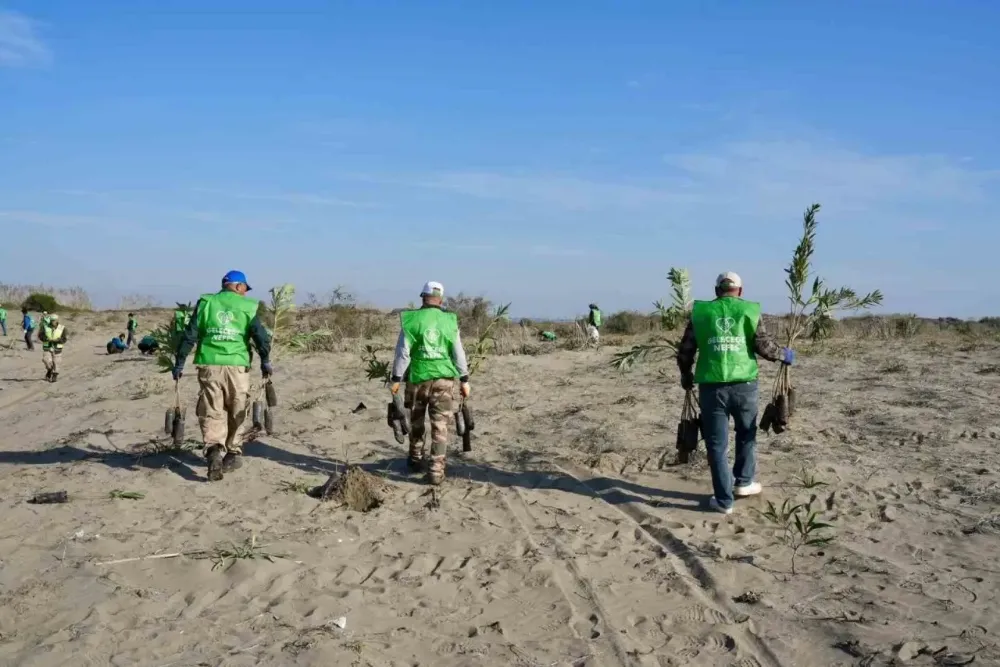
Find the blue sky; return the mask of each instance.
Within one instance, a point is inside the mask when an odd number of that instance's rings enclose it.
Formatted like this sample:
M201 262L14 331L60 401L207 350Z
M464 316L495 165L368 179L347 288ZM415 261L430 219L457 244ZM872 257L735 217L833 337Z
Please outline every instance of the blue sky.
M1000 2L905 0L804 2L420 2L56 0L0 2L0 281L84 285L105 305L133 291L183 301L215 288L226 269L242 268L259 291L289 281L302 293L347 285L365 302L404 305L427 279L441 280L450 292L484 293L522 315L573 316L594 299L606 310L648 307L666 293L669 266L689 267L699 296L708 296L718 271L739 271L751 296L773 311L784 309L782 270L798 238L802 210L814 200L823 203L816 268L831 282L886 292L886 310L964 316L998 314L993 291L1000 235L995 221L1000 199L1000 39Z

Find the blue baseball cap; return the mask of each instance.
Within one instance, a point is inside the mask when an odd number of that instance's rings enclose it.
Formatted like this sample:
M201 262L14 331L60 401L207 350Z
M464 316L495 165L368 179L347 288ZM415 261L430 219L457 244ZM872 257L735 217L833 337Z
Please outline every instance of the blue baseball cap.
M225 275L222 279L222 284L231 283L241 283L246 285L248 291L252 289L248 283L247 279L244 273L236 270L232 270L225 274Z

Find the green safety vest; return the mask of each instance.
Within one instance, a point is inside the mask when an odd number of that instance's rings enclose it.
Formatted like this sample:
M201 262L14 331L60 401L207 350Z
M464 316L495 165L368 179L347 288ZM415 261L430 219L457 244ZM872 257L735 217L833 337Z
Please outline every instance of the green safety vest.
M698 349L698 355L695 373L695 382L699 384L709 384L749 382L758 378L758 366L753 346L761 312L761 304L734 297L721 297L712 301L695 301L692 308L691 318Z
M7 312L4 308L0 308L0 321L6 321L7 317Z
M401 325L410 349L409 384L417 384L438 379L459 378L459 373L451 354L459 333L457 314L431 307L401 312Z
M174 331L178 333L183 332L187 327L190 321L191 315L189 312L181 310L175 310L174 315Z
M602 315L600 309L592 309L591 312L593 320L593 326L600 328L602 321Z
M137 330L138 326L137 320L134 318L129 318L127 328L129 331L133 331Z
M257 301L227 290L216 293L203 295L197 310L198 346L195 356L195 365L230 366L250 367L250 324L256 316L258 308Z
M65 328L62 324L54 328L51 325L51 321L47 319L47 323L43 325L43 332L46 338L46 342L43 343L43 350L53 350L57 352L61 352L64 344L53 342L62 337Z

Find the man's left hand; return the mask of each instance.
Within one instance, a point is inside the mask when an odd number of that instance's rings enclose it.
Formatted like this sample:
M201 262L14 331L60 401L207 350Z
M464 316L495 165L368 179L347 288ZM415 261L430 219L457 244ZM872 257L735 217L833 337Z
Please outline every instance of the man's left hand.
M261 369L262 377L266 379L271 377L273 373L273 369L270 362L262 362L261 365Z
M400 387L400 382L396 382L391 384L391 392L394 397L397 393L398 394Z
M685 372L681 374L681 385L683 389L688 390L692 390L694 387L694 377L693 373L689 372Z

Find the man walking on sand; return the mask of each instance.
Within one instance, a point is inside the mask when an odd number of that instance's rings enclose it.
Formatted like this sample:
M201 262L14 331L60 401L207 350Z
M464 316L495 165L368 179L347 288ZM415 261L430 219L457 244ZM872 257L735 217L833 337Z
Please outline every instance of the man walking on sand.
M7 337L7 312L5 308L0 303L0 328L2 328L2 333L4 337Z
M27 309L22 307L22 328L24 332L24 339L28 350L34 350L34 346L32 338L32 335L34 331L34 322Z
M454 391L456 378L461 384L461 396L467 399L470 393L467 360L460 336L457 315L442 310L444 288L439 282L427 282L421 292L422 305L420 309L401 311L401 329L396 347L391 376L391 390L394 396L399 392L401 380L407 373L407 393L412 395L408 464L412 470L419 471L425 463L424 430L425 414L430 413L432 447L427 479L431 485L439 485L444 481L448 436L448 425L453 415Z
M127 338L126 345L130 350L135 341L135 337L138 326L134 313L128 313L127 332Z
M705 439L714 493L708 503L712 510L726 514L732 514L734 498L759 494L763 488L755 481L758 398L758 367L756 356L789 365L794 362L794 352L777 344L763 327L760 304L742 299L743 287L741 278L735 273L727 272L718 276L716 283L716 299L712 301L695 301L677 353L682 387L691 390L698 383L703 435ZM736 453L732 471L728 466L728 429L730 415L734 420ZM697 355L697 367L692 371Z
M60 322L58 313L53 313L46 318L39 333L39 339L43 345L43 361L46 371L46 380L53 383L57 381L59 370L59 363L63 348L66 342L66 329Z
M200 389L197 412L205 446L209 481L220 481L224 474L242 467L242 430L249 406L251 340L260 356L262 377L267 378L273 373L270 362L270 336L257 316L258 302L245 296L251 289L244 274L239 271L230 271L223 277L221 292L201 296L176 351L176 357L172 375L175 380L182 378L186 357L196 345L195 362L197 366Z

